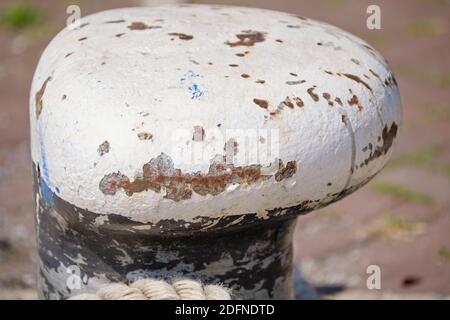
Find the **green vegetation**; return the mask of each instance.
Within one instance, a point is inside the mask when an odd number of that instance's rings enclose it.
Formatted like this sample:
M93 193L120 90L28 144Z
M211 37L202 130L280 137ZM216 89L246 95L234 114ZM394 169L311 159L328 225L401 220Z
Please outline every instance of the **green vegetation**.
M449 0L432 0L433 3L437 5L448 5L450 2ZM431 0L429 0L423 0L423 2L427 2Z
M419 166L429 168L436 165L436 157L442 153L442 148L437 145L430 145L412 152L410 153L405 153L391 159L388 164L390 166L403 166L407 165L414 166Z
M450 248L449 250L446 246L442 246L439 250L438 252L438 256L439 260L444 261L450 261Z
M450 105L440 104L439 105L429 106L425 111L425 116L427 120L432 121L450 121Z
M393 197L402 201L408 202L415 203L428 206L433 204L433 199L429 196L423 193L409 189L409 188L384 181L375 181L370 184L370 189L375 192Z
M434 36L442 34L445 30L445 26L443 22L440 18L434 17L436 18L424 18L408 21L404 26L404 30L409 34L415 37Z
M20 2L13 2L4 8L0 13L0 25L7 27L14 30L21 30L42 25L45 20L44 14L36 8L27 4Z
M450 88L450 71L446 70L436 69L431 69L429 72L429 78L433 84L443 88Z
M388 239L408 239L414 236L421 235L424 231L425 227L425 223L420 221L413 221L398 217L391 214L387 214L368 227L367 230L368 235L378 237L382 237Z
M450 179L450 164L446 163L448 164L444 164L443 168L445 175L449 177Z
M318 215L323 218L326 219L334 220L338 220L340 217L337 215L331 210L327 207L323 208L318 210Z
M435 172L442 173L450 178L450 163L443 162L438 160L438 158L443 152L443 148L438 145L431 145L416 150L412 152L408 153L401 154L391 159L387 164L387 168L392 168L400 166L412 166L419 167Z

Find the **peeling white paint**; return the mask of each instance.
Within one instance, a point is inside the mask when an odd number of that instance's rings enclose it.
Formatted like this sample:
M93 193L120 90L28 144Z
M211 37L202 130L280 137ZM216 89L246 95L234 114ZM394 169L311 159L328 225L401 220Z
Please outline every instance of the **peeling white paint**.
M358 165L368 158L368 150L362 150L370 144L374 149L384 142L379 140L385 126L400 125L401 109L397 85L382 83L391 77L391 71L381 56L360 39L331 25L275 11L237 7L222 7L218 10L206 5L178 6L167 5L149 8L131 8L106 11L82 18L85 27L60 32L47 47L41 58L33 80L30 101L32 159L36 164L45 159L46 179L52 191L65 200L79 207L101 214L119 214L137 221L156 223L164 218L191 222L198 216L216 217L257 212L259 217L266 218L268 209L292 206L311 199L326 202L330 195L359 184L382 169L391 154L391 148L361 168L351 168L352 163ZM233 185L220 194L202 196L194 193L190 199L175 201L163 198L164 192L156 193L150 190L129 196L121 189L114 195L104 195L99 188L99 183L106 174L119 171L132 179L142 173L142 165L162 153L168 154L183 173L208 172L209 163L195 164L186 163L176 150L178 141L191 141L193 125L201 122L205 128L217 128L220 123L220 131L250 129L279 130L279 159L297 162L297 171L293 177L280 182L271 179L251 185ZM250 46L231 46L245 30L261 31L266 37ZM290 108L281 104L287 97L298 97L304 102L304 107ZM51 75L41 96L42 109L37 118L37 94ZM97 152L99 145L107 140L111 149L101 157ZM151 140L140 141L135 128L152 134ZM187 131L186 136L176 141L170 140L177 129ZM128 28L135 21L150 27L144 30L132 30ZM204 159L211 160L217 154L205 147ZM267 110L254 103L254 99L262 99L268 102ZM192 34L192 39L186 40L168 33ZM180 81L191 70L201 76ZM202 95L191 88L194 83L201 83ZM342 74L356 75L363 83ZM260 165L267 166L276 159L271 158ZM357 96L358 103L350 103L353 95ZM122 23L105 23L124 19ZM336 102L334 98L340 98L342 107ZM317 94L319 101L314 101L313 94Z

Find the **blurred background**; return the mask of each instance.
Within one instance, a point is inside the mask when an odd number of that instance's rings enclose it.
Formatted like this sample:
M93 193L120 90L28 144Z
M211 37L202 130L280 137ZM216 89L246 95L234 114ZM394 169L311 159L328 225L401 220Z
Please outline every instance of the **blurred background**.
M383 172L364 188L341 201L326 208L299 218L294 239L296 264L302 275L302 297L334 299L358 298L377 299L441 299L450 297L450 13L450 0L404 0L400 1L322 0L307 1L291 0L267 1L237 0L205 1L201 3L230 4L281 10L328 22L353 33L375 46L388 60L396 75L402 96L404 117L402 131L393 157ZM64 27L68 16L65 9L72 4L80 5L82 16L110 8L150 5L167 2L197 2L199 1L104 0L74 1L54 0L28 1L0 0L0 299L35 299L36 250L29 150L28 104L31 79L41 53L53 36ZM381 30L370 30L366 28L367 8L371 3L381 7ZM373 264L381 267L381 290L368 290L366 284L368 266Z

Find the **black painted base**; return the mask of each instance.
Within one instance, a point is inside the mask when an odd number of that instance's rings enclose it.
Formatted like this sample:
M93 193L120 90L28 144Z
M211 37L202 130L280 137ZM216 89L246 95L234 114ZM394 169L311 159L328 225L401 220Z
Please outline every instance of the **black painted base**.
M138 223L116 215L100 215L78 208L58 197L35 175L35 193L38 200L37 215L37 228L40 263L40 270L38 278L38 288L40 297L46 299L64 299L83 292L94 292L107 282L128 282L143 277L153 277L169 280L175 278L185 277L200 280L206 283L221 283L233 290L235 299L294 299L292 275L292 235L295 224L295 217L287 215L285 219L277 219L256 223L239 224L218 230L213 229L188 233L158 233L160 226Z

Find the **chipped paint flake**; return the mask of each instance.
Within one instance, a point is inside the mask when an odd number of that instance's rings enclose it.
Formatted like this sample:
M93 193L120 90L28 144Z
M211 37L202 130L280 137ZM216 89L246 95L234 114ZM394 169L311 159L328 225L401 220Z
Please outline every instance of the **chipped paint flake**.
M38 119L42 111L43 107L43 103L42 99L46 89L48 82L52 80L52 78L50 75L43 83L41 87L37 93L36 91L35 98L35 102L36 118Z
M266 41L265 40L266 33L264 32L249 30L245 30L235 36L240 40L234 42L228 41L225 43L231 47L242 46L254 46L255 43Z
M97 153L101 156L102 156L109 152L110 148L110 145L108 141L103 141L99 146L97 150Z

